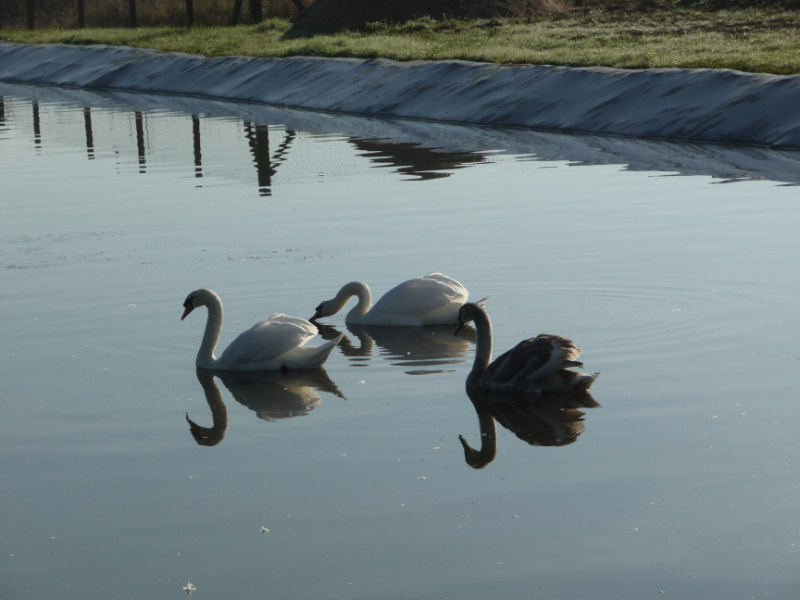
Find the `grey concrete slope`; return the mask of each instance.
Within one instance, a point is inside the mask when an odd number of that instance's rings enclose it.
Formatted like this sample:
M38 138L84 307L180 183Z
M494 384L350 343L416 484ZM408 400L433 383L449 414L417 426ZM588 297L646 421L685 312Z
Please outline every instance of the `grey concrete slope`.
M747 144L800 149L800 76L780 76L721 70L658 69L637 71L603 68L568 68L548 66L512 66L454 61L404 63L380 59L369 60L308 58L254 59L240 57L208 58L191 55L115 47L0 44L0 81L157 93L169 93L362 115L390 116L447 122L689 141Z

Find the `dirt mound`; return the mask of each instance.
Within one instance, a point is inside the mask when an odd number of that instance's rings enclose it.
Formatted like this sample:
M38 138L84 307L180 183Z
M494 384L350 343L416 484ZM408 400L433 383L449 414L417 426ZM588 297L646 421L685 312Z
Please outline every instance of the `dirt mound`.
M400 23L424 17L430 17L434 19L477 19L510 18L531 19L538 16L563 11L563 6L560 0L317 0L297 18L296 24L299 28L317 31L356 30L364 28L366 24L375 22Z

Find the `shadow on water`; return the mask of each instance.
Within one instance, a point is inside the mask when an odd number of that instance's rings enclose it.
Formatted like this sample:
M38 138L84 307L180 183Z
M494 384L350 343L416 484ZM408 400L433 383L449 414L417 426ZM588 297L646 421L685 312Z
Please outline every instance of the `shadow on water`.
M405 368L408 375L420 375L451 372L446 366L465 362L472 343L475 339L475 330L467 326L456 336L452 325L416 327L394 327L347 324L347 329L351 336L345 334L337 347L350 361L352 366L358 367L367 366L377 345L378 354L393 365ZM321 337L327 340L335 339L341 332L333 326L316 323Z
M654 171L686 175L706 175L724 182L763 179L800 185L800 152L757 147L683 143L583 135L569 135L524 129L501 129L290 110L254 104L238 104L179 97L35 87L0 83L0 125L31 128L36 150L40 152L43 136L65 145L85 146L89 160L101 149L134 158L141 174L162 157L188 156L187 167L198 180L209 170L223 177L240 178L243 165L248 164L260 195L271 196L280 168L297 153L299 161L305 160L297 147L299 138L336 135L359 151L377 167L388 167L415 180L429 180L453 175L450 171L486 163L488 153L503 153L518 156L520 160L567 161L571 166L620 165L631 171ZM123 121L130 120L130 126L119 129L119 134L133 139L107 139L112 133L96 122L95 110L101 114L113 111ZM156 131L163 124L147 115L166 112L187 122L185 127L171 122L169 131ZM203 128L209 118L226 124L231 131L210 133ZM43 111L54 111L57 104L58 118L45 121ZM204 146L214 146L218 152L211 152ZM81 126L72 127L71 117ZM169 148L158 146L168 140Z
M585 430L583 408L596 408L601 405L587 391L566 392L541 394L509 395L468 388L467 393L478 415L480 431L480 448L471 448L463 434L458 437L464 449L466 463L476 469L482 469L495 459L497 444L496 422L515 434L519 439L533 446L562 446L574 443Z
M228 412L215 377L220 379L236 401L255 412L259 419L272 422L282 419L306 415L320 404L321 399L317 391L323 391L344 399L343 394L322 368L285 373L269 372L240 373L236 372L217 372L201 369L196 370L197 377L202 387L212 415L212 424L211 428L200 426L186 414L186 420L189 424L191 434L199 445L210 446L218 445L224 438L228 427Z

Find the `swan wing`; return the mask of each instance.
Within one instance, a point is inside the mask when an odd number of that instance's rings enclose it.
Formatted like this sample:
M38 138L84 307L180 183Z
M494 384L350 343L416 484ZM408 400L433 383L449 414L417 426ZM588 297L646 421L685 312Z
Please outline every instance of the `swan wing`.
M385 293L370 310L363 324L388 325L428 325L457 323L457 309L468 300L468 292L459 282L440 273L431 273L422 278L411 279L400 284Z
M541 334L536 337L524 340L511 349L497 358L487 369L483 378L498 383L526 380L531 381L543 378L558 371L572 367L579 367L583 365L578 361L581 351L571 340L560 336L548 334Z
M273 360L296 348L304 345L316 335L316 329L313 324L304 319L277 313L265 320L257 323L234 339L219 358L226 368L235 368L242 365L255 365Z

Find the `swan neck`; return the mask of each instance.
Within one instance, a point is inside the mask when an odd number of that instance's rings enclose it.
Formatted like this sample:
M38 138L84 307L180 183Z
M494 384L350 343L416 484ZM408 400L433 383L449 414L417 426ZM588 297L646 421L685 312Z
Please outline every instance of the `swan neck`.
M345 284L339 291L334 299L336 311L341 310L350 297L356 296L358 302L348 313L345 320L347 322L356 322L364 316L368 312L371 307L371 293L369 288L365 283L356 281Z
M478 415L480 431L481 443L480 449L477 450L470 447L463 438L460 438L464 449L466 462L475 469L479 469L484 467L488 464L493 461L496 455L496 426L495 419L486 406L484 398L474 390L468 390L468 394Z
M213 423L211 428L201 427L195 423L189 418L187 413L186 418L190 425L191 432L198 444L206 446L213 446L218 444L224 439L228 424L228 413L220 391L211 373L198 368L197 376L203 388L207 402L211 410Z
M197 355L196 366L202 368L213 368L216 361L214 354L215 349L219 340L223 321L223 310L221 300L216 296L211 296L206 303L208 313L206 325L200 348Z
M474 362L472 370L468 379L468 383L475 381L486 369L489 365L491 361L492 351L492 329L491 322L487 314L483 311L479 311L474 316L473 320L477 333L477 337Z

